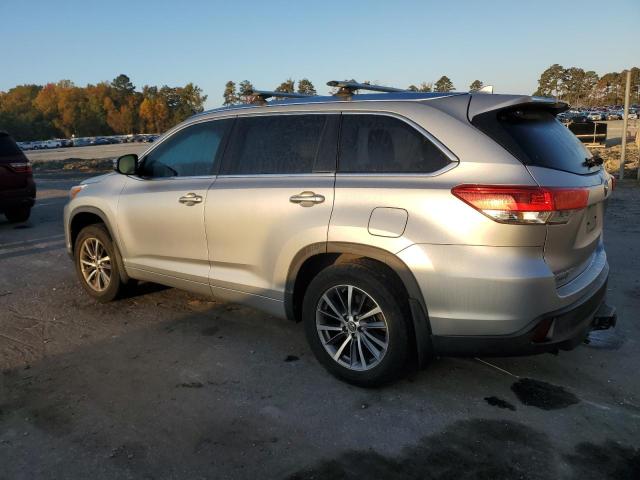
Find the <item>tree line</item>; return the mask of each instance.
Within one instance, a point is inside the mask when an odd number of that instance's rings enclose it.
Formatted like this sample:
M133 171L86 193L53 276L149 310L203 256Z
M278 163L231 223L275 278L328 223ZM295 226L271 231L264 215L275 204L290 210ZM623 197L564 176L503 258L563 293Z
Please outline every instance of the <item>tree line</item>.
M0 129L7 130L17 140L27 140L74 136L79 137L102 135L140 133L160 133L190 116L202 111L207 97L198 86L190 83L182 87L156 86L145 85L139 92L127 76L122 73L112 81L79 87L69 80L43 85L20 85L0 94Z
M44 85L20 85L0 94L0 129L7 130L18 140L46 139L55 137L86 136L139 133L160 133L195 113L201 112L207 97L200 88L192 83L179 87L145 85L139 92L128 77L122 74L110 81L78 87L70 79ZM567 68L554 63L541 74L534 95L555 97L577 107L622 104L627 71L610 72L600 76L595 72L576 67ZM240 82L227 81L223 95L224 106L248 102L254 86L248 79ZM419 92L448 92L456 89L450 78L444 75L434 82L424 82L408 85L407 90ZM276 87L276 91L317 95L316 87L307 77L296 81L289 78ZM631 68L632 102L640 103L640 68ZM479 90L485 85L479 80L474 80L469 86L470 92Z
M542 73L538 81L538 88L533 94L539 96L555 97L566 102L575 107L584 107L608 105L621 105L624 101L624 97L627 69L620 72L610 72L600 76L594 71L585 71L581 68L575 67L565 68L558 64L553 64ZM631 101L640 102L640 71L639 67L632 67L631 72Z

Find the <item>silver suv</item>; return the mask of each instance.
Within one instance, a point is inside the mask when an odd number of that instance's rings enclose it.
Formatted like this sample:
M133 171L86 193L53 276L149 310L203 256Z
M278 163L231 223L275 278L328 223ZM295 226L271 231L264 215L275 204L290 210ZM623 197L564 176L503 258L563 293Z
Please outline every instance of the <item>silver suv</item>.
M125 155L116 161L116 172L90 179L73 188L64 215L67 246L84 289L99 301L111 301L138 280L155 282L258 308L274 316L302 323L315 356L332 374L357 385L374 385L397 378L410 360L424 366L434 355L520 355L574 348L592 328L607 328L615 323L615 310L604 303L609 268L602 242L603 213L614 182L601 165L554 116L568 106L546 98L478 93L417 93L392 90L386 93L356 94L356 90L387 88L340 82L337 95L267 101L265 92L254 94L258 103L200 113L166 133L141 156Z

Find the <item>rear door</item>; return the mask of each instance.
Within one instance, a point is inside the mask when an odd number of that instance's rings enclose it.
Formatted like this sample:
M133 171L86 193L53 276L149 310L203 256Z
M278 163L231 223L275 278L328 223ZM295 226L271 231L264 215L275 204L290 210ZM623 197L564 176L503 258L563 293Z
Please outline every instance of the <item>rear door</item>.
M591 264L602 250L602 235L605 203L611 192L612 182L610 177L575 136L557 120L551 112L544 109L517 107L496 112L489 112L474 118L473 123L507 149L522 162L539 185L545 187L579 188L588 191L587 207L565 212L561 222L548 225L544 251L545 260L555 274L559 286L567 283L576 277Z
M206 204L206 234L212 261L211 272L211 284L216 295L228 298L238 298L228 292L242 292L279 301L283 301L286 276L291 262L296 254L310 245L326 244L327 231L333 204L338 120L338 114L300 114L278 114L266 116L238 117L225 156L220 174L208 194ZM241 300L251 304L251 299L245 296Z

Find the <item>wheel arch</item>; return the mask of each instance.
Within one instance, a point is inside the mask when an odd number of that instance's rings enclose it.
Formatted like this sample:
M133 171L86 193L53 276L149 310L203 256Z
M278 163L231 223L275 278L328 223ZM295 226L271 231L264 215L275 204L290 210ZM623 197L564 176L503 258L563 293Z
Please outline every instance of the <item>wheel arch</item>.
M288 319L297 322L301 321L301 307L306 289L313 277L323 269L338 262L342 259L369 259L384 265L395 274L407 294L415 334L416 348L419 363L422 367L427 361L432 352L431 339L431 331L425 299L413 273L405 263L391 252L372 246L346 242L328 242L311 245L297 253L290 265L286 280L284 297L286 315Z
M118 264L121 280L125 283L129 281L129 277L125 269L116 236L107 216L103 211L96 207L88 206L82 206L74 209L69 216L68 229L68 236L71 248L72 256L75 248L75 243L78 235L82 229L90 225L99 224L103 224L107 230L113 242L114 247L116 251L116 260Z

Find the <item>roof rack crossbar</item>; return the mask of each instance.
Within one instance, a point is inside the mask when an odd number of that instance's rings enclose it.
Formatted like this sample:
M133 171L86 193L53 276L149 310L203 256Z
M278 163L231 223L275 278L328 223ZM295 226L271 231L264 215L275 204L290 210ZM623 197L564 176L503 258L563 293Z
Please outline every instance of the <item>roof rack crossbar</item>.
M248 92L244 96L250 99L250 103L257 103L262 104L266 103L266 100L273 97L292 98L304 98L312 96L308 94L297 93L291 92L271 91L259 90L253 90Z
M378 92L384 92L388 93L393 92L403 92L408 90L398 88L376 85L365 83L359 83L353 80L347 81L339 81L334 80L327 82L327 86L338 88L338 91L333 95L342 96L350 96L358 90L362 90Z

